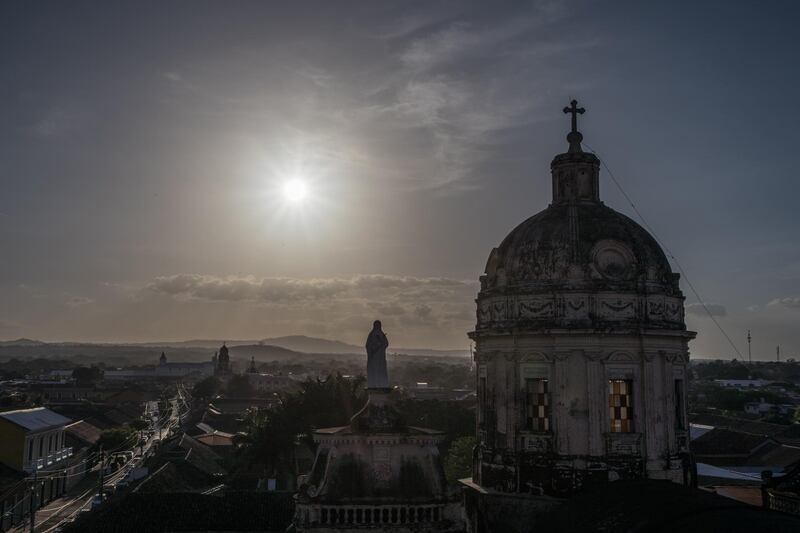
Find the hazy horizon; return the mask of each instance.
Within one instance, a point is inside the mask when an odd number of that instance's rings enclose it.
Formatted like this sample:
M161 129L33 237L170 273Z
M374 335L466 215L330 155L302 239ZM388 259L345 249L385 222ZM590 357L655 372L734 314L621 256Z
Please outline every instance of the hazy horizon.
M753 331L753 358L800 357L800 265L794 153L800 109L791 99L800 77L795 68L797 3L672 2L668 4L567 2L302 2L290 4L168 1L156 4L88 2L5 3L1 4L0 155L3 165L0 201L0 299L0 337L79 342L173 342L190 339L261 338L300 334L362 345L374 319L382 319L392 345L466 350L475 321L474 300L488 255L516 225L549 205L551 157L565 150L569 121L560 111L573 96L588 110L579 123L588 146L604 159L662 241L668 246L746 359L746 330ZM699 333L689 347L695 356L738 358L682 279L689 328ZM607 205L637 219L604 168L601 172L601 198Z

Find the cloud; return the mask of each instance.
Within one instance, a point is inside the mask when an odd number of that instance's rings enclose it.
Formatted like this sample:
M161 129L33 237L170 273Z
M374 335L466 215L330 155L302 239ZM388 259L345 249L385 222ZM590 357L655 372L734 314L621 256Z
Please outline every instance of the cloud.
M800 309L800 297L786 297L774 299L767 304L770 306L781 306L794 309Z
M701 317L706 317L709 313L715 317L722 317L727 315L727 311L725 305L714 303L705 303L705 309L702 303L693 303L685 306L685 311L690 314Z
M158 277L145 287L150 291L177 297L215 301L247 301L269 303L282 303L324 301L335 298L368 300L382 295L400 299L412 295L427 294L431 297L446 297L456 293L468 292L474 295L475 283L439 277L427 278L373 274L354 276L350 278L327 278L305 279L275 277L271 278L239 277L223 277L195 274L174 274L176 275Z
M18 321L0 319L0 334L6 335L11 334L20 330L22 326Z
M90 298L82 296L73 296L66 301L66 305L70 307L74 308L90 304L94 302L94 300Z
M30 130L36 137L47 138L58 137L69 134L80 127L83 118L80 114L60 108L53 108L48 111L35 123L31 125Z
M375 274L361 274L346 278L337 277L308 279L292 278L259 278L252 276L219 276L183 273L155 278L139 291L145 303L154 294L171 299L171 304L151 302L156 307L177 309L182 306L181 316L260 316L270 330L282 334L293 331L304 332L313 331L317 334L350 341L359 340L373 320L380 318L396 340L408 345L456 346L465 341L464 332L474 326L474 298L478 288L477 282L441 277L423 277Z

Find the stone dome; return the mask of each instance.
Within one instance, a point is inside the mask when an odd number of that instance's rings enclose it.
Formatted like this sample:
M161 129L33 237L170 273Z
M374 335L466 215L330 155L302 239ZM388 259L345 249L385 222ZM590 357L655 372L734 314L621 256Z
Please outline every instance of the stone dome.
M561 327L602 328L625 326L664 329L685 329L683 318L683 298L678 283L679 275L672 272L668 259L655 239L635 221L603 204L599 196L599 160L595 155L581 151L581 133L574 131L568 136L569 150L556 156L551 164L553 201L546 209L529 218L516 227L489 256L478 297L478 330L520 328L537 330Z
M602 204L553 205L526 220L514 229L491 254L486 270L489 287L506 286L527 286L551 289L557 286L576 288L583 286L596 289L605 286L609 288L635 290L645 283L672 286L672 273L668 260L656 241L645 229L628 217Z

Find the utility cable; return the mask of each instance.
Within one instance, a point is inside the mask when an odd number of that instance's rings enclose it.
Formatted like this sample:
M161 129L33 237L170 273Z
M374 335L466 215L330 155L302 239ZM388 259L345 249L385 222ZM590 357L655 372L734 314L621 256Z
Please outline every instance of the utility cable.
M658 236L642 214L638 209L606 163L586 142L582 143L596 156L617 187L646 228L671 259L680 272L690 289L709 317L719 330L741 360L743 358L742 354L725 330L710 310L689 278L679 261L671 251Z

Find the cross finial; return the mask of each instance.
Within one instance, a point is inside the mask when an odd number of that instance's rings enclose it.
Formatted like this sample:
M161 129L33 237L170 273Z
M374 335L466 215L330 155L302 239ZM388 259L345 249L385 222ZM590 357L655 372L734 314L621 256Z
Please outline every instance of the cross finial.
M573 99L570 103L570 106L564 108L563 111L566 114L571 114L571 132L568 134L567 139L570 144L569 152L582 152L580 143L583 137L577 128L577 114L585 114L585 109L581 107L577 107L577 100Z
M572 114L571 120L572 132L577 132L577 114L585 114L585 108L577 108L577 100L573 99L570 103L570 106L563 109L564 114Z

